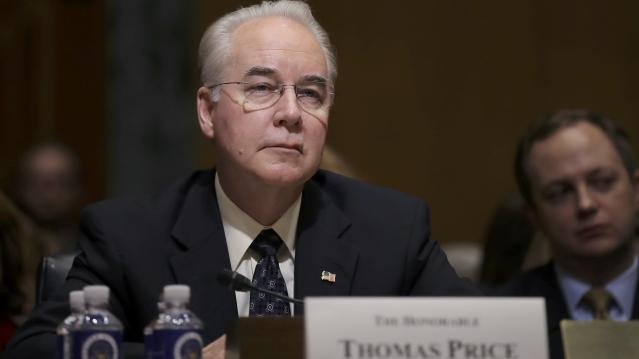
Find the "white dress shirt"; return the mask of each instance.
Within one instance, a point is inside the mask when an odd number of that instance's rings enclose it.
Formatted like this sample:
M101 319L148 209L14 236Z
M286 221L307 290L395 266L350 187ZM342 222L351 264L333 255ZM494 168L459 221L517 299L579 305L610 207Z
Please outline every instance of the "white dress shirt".
M232 269L252 280L254 270L260 257L256 252L249 248L252 242L263 229L272 228L280 237L285 245L281 246L277 254L280 269L284 278L289 296L294 297L294 274L295 238L301 202L301 194L297 199L277 221L271 227L266 227L260 224L242 210L230 200L221 187L217 173L215 177L215 191L223 225ZM236 291L237 310L240 317L247 317L249 313L250 291L244 292ZM294 309L291 303L291 314Z

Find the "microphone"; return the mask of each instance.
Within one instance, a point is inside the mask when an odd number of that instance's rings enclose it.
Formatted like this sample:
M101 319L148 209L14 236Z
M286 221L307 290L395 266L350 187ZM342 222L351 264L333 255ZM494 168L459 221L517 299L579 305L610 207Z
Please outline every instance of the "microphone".
M252 284L252 282L246 277L234 271L225 268L218 273L217 280L223 286L231 290L244 292L250 290L254 290L274 296L283 300L297 304L303 304L303 301L298 299L292 298L276 292L258 287Z

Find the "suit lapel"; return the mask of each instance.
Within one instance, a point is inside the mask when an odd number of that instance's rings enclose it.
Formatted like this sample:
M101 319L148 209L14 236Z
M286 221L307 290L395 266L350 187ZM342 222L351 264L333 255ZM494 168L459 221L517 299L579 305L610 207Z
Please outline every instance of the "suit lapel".
M552 261L544 266L541 273L542 277L540 284L542 286L541 291L546 299L546 308L548 315L548 327L551 332L560 330L560 321L564 319L570 319L571 315L568 311L562 289L559 285Z
M553 262L550 262L541 268L540 279L538 283L539 289L538 293L542 293L546 301L547 320L550 357L558 359L564 358L561 332L560 321L564 319L570 319L571 315L568 311L565 299L557 278Z
M309 296L344 296L349 294L358 256L358 250L352 245L343 240L340 236L350 227L350 221L344 214L326 195L316 182L312 180L305 185L300 212L297 232L295 255L295 296L300 299ZM323 270L335 274L335 281L321 280ZM295 314L303 314L302 306L296 305Z
M209 337L207 341L214 339L225 332L228 321L237 318L237 307L234 292L222 286L217 283L217 275L222 268L231 268L223 227L214 189L214 171L209 171L198 179L186 195L184 203L172 231L172 236L185 250L173 256L170 260L177 282L189 285L191 289L191 308L204 322L205 330Z
M214 170L199 178L186 195L183 205L172 231L173 238L184 250L172 257L170 261L177 282L191 286L191 308L205 322L205 330L211 340L224 333L228 321L238 317L235 294L217 283L217 275L221 269L231 267L222 223L213 184ZM295 255L295 297L302 298L309 296L342 296L350 294L352 280L357 263L358 251L356 247L341 238L350 225L350 221L312 179L305 184L298 224ZM322 270L335 274L335 283L321 279ZM296 305L295 314L303 314L303 306Z

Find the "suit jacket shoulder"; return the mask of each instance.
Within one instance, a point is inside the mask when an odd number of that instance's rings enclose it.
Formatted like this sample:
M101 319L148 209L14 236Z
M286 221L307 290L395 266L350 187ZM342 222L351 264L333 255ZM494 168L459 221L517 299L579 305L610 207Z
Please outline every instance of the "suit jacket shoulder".
M296 295L358 295L468 295L478 293L474 287L457 276L437 243L430 236L429 210L423 200L394 190L376 186L324 171L319 171L306 185L303 193L296 247ZM319 282L320 274L324 269L338 274L336 283Z

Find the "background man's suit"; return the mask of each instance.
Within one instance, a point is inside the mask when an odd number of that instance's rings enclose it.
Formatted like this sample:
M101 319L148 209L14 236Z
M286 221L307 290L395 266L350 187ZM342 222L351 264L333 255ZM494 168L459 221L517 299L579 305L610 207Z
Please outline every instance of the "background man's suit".
M231 267L214 188L214 170L195 173L182 182L148 201L117 200L102 202L87 209L83 215L81 253L76 260L63 290L56 294L53 301L42 304L13 341L23 353L52 355L54 327L69 313L67 301L69 291L82 288L87 283L103 283L111 288L111 310L125 325L125 341L142 341L143 327L157 314L156 303L164 285L174 283L189 284L192 294L190 308L203 320L205 327L204 342L208 343L223 334L229 321L237 317L235 294L217 283L216 276L221 269ZM295 258L295 297L302 298L307 296L434 295L458 295L477 294L472 286L457 277L437 243L431 240L427 207L423 201L398 192L373 186L327 172L320 171L305 184L299 218ZM31 335L39 335L39 345L20 346L19 342ZM335 283L319 280L323 270L337 274ZM303 307L296 305L295 314L303 314Z
M497 291L499 295L514 296L527 296L544 297L546 302L547 322L549 337L550 355L551 359L564 359L562 340L560 326L560 321L564 319L570 319L571 317L567 308L565 299L557 278L553 262L549 262L548 264L531 270L516 278ZM631 319L639 319L639 296L637 292L639 284L635 291L634 302L632 312Z

